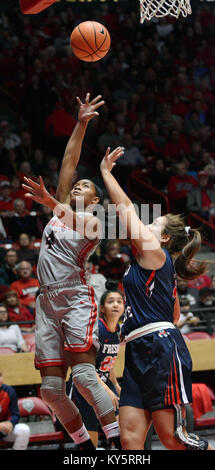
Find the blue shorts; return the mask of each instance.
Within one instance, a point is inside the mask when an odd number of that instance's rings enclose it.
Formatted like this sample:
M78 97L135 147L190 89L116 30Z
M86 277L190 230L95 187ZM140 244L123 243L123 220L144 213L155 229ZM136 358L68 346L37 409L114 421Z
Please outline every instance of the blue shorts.
M100 425L95 413L93 409L79 392L75 386L73 384L73 391L72 398L74 402L79 410L82 417L84 423L88 431L94 431L98 432L99 427ZM113 384L110 380L107 380L106 385L117 395L118 395L115 388ZM114 414L118 415L118 409Z
M125 406L130 406L153 411L171 406L187 404L192 402L192 381L191 377L192 369L192 362L189 351L179 330L176 328L161 331L157 331L140 337L131 341L126 344L125 359L125 363L120 400L120 407Z

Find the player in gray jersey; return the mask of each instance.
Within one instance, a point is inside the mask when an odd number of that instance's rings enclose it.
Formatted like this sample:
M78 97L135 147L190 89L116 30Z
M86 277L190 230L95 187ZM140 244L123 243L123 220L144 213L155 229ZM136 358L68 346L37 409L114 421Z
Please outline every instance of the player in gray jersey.
M81 449L94 448L77 407L66 395L66 379L68 366L71 367L73 380L78 390L94 409L107 438L115 442L116 446L120 447L119 430L110 396L96 377L95 362L98 347L97 324L97 312L93 289L87 282L84 266L89 256L96 248L102 236L102 227L98 219L92 215L93 207L101 201L101 190L91 181L87 179L80 180L72 186L73 177L80 157L82 145L88 122L98 114L97 109L104 103L99 95L91 101L88 92L84 103L77 97L79 108L78 121L66 147L60 171L55 200L45 189L41 176L39 184L27 178L23 186L28 192L26 196L52 209L55 214L44 230L38 264L38 277L40 284L40 291L36 304L36 342L35 365L40 371L42 380L41 395L43 399L53 411L74 441ZM81 213L76 210L79 202L83 202L83 209ZM114 152L122 152L118 147Z

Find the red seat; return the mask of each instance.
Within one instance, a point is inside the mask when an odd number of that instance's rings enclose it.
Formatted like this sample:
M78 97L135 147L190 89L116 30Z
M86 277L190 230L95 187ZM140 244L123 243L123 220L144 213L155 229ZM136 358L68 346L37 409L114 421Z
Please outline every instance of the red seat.
M34 416L42 421L46 417L50 417L53 425L55 427L56 418L46 404L38 397L26 397L18 399L18 405L21 419L27 417ZM35 445L38 444L43 444L46 442L54 441L56 442L65 441L64 433L61 431L56 431L54 427L54 430L49 432L43 432L45 433L40 432L30 435L30 439L29 444Z
M184 336L190 340L208 339L212 338L211 337L208 333L200 331L196 332L191 332L184 335Z
M193 403L194 425L196 429L205 429L215 427L215 409L213 405L215 404L215 396L213 390L205 384L192 384L193 399Z
M16 354L16 352L12 349L8 347L0 347L0 355L3 354Z

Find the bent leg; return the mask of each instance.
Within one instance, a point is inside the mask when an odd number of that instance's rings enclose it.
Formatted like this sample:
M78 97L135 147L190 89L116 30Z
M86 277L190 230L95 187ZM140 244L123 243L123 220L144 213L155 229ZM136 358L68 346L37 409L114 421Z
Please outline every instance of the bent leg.
M146 437L152 421L150 412L142 409L129 406L122 406L119 410L120 435L122 447L125 450L143 450Z
M72 377L75 385L79 392L93 408L98 419L99 420L107 439L111 439L118 446L120 445L119 438L119 427L116 419L112 401L105 388L97 379L95 366L96 352L92 346L87 352L80 353L74 352L69 352L70 362L69 360L72 370Z
M42 384L41 387L41 397L57 417L76 444L80 445L90 439L87 430L83 424L83 420L77 407L68 396L66 392L66 368L59 366L55 366L51 367L48 367L41 369Z

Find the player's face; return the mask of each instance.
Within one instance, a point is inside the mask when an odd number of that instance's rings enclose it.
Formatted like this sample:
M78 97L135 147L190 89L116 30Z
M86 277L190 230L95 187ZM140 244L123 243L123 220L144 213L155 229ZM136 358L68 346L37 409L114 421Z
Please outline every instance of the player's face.
M153 233L157 240L162 241L163 235L161 234L163 234L166 222L166 217L164 216L160 216L162 217L158 217L153 221L154 222L146 227Z
M117 292L111 292L111 293L107 295L106 299L103 307L101 307L101 311L104 313L106 318L109 319L115 318L117 322L119 318L120 318L124 311L124 302L122 296Z
M95 203L99 202L99 198L96 195L94 183L91 181L86 179L82 179L75 183L70 193L70 203L71 207L75 209L77 204L80 203L80 208L83 204L85 208L91 204L97 204Z

